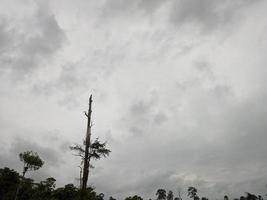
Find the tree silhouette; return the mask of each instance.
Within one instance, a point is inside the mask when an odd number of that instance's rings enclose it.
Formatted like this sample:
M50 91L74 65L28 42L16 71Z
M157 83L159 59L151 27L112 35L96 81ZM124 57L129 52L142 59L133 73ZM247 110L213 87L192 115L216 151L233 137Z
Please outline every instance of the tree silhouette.
M90 163L91 159L99 160L101 157L105 157L108 156L111 151L110 150L106 148L106 142L102 143L96 137L96 139L92 144L91 141L91 132L92 124L91 120L92 106L92 95L90 95L88 112L84 112L84 113L87 118L87 128L85 140L84 139L83 145L79 145L77 144L73 146L70 147L70 149L75 151L76 152L75 156L80 156L82 159L80 169L80 185L81 189L80 198L81 200L85 200L87 191L86 193L87 184L89 173L89 168L93 168L93 167Z
M197 189L194 187L190 186L188 189L188 195L189 197L194 199L195 200L199 200L199 198L197 194Z
M101 193L96 196L96 200L104 200L104 195L105 194Z
M156 193L157 197L157 200L165 200L166 198L166 190L162 189L158 189Z
M0 199L4 199L5 196L5 199L13 199L14 197L14 193L16 192L17 186L19 183L19 174L13 170L10 169L6 167L4 169L0 169Z
M143 200L143 198L137 195L133 195L135 196L130 196L124 199L127 200Z
M54 178L50 177L51 178L48 178L44 181L42 181L34 187L34 190L32 195L32 199L37 200L51 200L53 197L53 193L55 188L55 184L56 180Z
M256 195L246 192L246 200L257 200L258 198Z
M101 143L97 137L94 142L89 146L89 159L93 159L97 160L101 158L102 157L107 157L111 151L110 150L106 148L106 142ZM70 146L70 149L76 152L78 154L74 154L77 156L81 156L79 157L84 158L84 156L85 150L83 146L77 144L73 146ZM93 168L93 165L90 165L91 168Z
M36 152L30 151L25 151L27 152L20 153L19 156L20 159L23 163L23 177L24 177L26 172L30 170L37 170L43 166L44 162L38 155Z
M63 187L64 188L59 188L54 191L53 198L57 200L75 200L78 196L78 189L72 184L68 184Z
M32 171L37 170L43 166L44 162L39 156L36 152L30 151L25 151L27 152L20 153L19 156L20 159L23 163L23 168L22 179L23 179L27 171ZM17 198L18 193L20 189L21 184L21 180L20 180L15 194L15 198L14 199L16 200Z
M173 192L171 190L169 192L168 191L167 200L173 200L174 196L173 197Z

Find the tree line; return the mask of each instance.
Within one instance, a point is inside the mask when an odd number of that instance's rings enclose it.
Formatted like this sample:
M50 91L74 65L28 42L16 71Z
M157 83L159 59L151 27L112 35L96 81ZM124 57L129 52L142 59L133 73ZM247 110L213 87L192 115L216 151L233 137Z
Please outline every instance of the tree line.
M14 200L16 195L18 200L79 200L81 193L81 189L78 185L78 187L71 183L65 185L65 186L56 188L56 179L52 177L46 179L36 183L33 179L27 178L24 176L26 172L21 175L14 170L7 167L4 168L0 168L0 200ZM105 197L104 193L97 193L93 187L87 187L84 198L88 200L116 200L113 196ZM176 198L171 190L167 192L165 189L159 189L155 192L155 196L154 200L184 200L179 194ZM194 187L190 186L187 190L187 196L193 200L208 200L208 197L198 197L198 190ZM250 193L246 193L245 195L238 198L234 198L233 200L263 200L263 197L261 195L257 195ZM124 197L124 200L143 200L142 196L136 195ZM224 197L218 198L219 199L230 200L226 194ZM19 184L20 188L17 190Z

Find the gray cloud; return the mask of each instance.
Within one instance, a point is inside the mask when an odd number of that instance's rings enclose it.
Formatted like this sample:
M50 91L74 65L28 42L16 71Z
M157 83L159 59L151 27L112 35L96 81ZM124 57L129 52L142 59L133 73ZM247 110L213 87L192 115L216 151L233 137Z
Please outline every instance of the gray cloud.
M159 8L163 7L169 11L166 14L169 20L170 24L180 27L186 25L190 25L198 29L203 33L209 33L215 30L220 29L227 25L235 23L235 19L240 17L240 13L243 9L252 5L260 1L243 0L233 1L223 0L225 1L203 0L197 1L193 0L163 1L140 0L136 1L127 2L119 0L114 1L107 1L105 5L104 4L103 14L105 18L114 17L118 17L117 20L132 19L137 19L144 14L147 15L147 14L152 18L151 22L156 23L159 21L159 16L155 13Z
M40 67L40 66L44 66L52 60L59 49L61 49L66 39L64 32L60 27L57 22L54 15L50 13L48 9L38 4L39 7L31 17L25 19L21 25L19 20L13 19L2 20L2 23L0 27L0 40L2 44L0 54L1 70L15 75L15 79L23 79L26 75L30 74Z
M173 23L177 26L185 24L191 24L201 29L205 32L210 32L217 29L222 27L224 25L233 23L234 18L241 9L253 3L256 3L257 1L227 1L223 1L203 0L199 1L189 0L190 1L184 0L175 1L173 8L171 11L170 20Z
M69 143L79 143L84 135L86 123L81 112L86 109L89 94L93 92L93 137L106 138L112 152L109 158L93 163L97 167L90 172L89 184L96 186L97 191L120 198L133 194L138 194L147 198L154 198L157 188L172 189L177 195L177 187L182 188L183 195L186 199L186 188L191 185L195 186L199 189L200 195L216 199L228 193L232 199L246 192L264 193L266 176L266 111L264 103L266 102L266 61L264 53L266 49L265 35L266 31L266 4L262 1L220 1L202 0L194 2L190 0L166 1L139 0L130 2L117 0L111 1L59 1L50 1L50 8L40 4L32 6L31 2L25 7L31 7L29 13L21 10L19 6L7 6L8 11L16 10L14 16L3 17L0 27L1 72L12 76L2 75L0 90L0 129L3 140L0 157L1 166L6 165L21 170L17 154L30 148L40 154L46 162L44 169L30 175L38 180L54 175L60 184L74 183L79 171L77 167L81 160L73 157L68 149ZM19 84L14 83L14 76L24 77ZM52 133L47 130L60 130L60 135ZM64 47L67 37L69 45Z

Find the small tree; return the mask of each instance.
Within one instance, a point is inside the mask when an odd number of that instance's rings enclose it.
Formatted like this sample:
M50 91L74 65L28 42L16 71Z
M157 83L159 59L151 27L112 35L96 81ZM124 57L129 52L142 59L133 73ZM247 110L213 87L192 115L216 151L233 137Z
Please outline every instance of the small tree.
M173 192L171 190L169 192L168 191L167 200L173 200L174 196L173 197Z
M246 195L246 200L256 200L259 198L257 196L251 193L247 192L246 193L247 197Z
M165 200L166 198L166 190L164 189L158 189L156 193L157 197L157 200Z
M23 169L22 177L23 179L26 173L26 172L31 171L37 170L43 166L44 162L39 156L36 152L30 151L25 151L27 152L20 153L19 156L20 159L23 163ZM18 193L20 189L21 184L21 180L20 180L15 194L15 198L14 199L16 200L17 198Z
M143 198L137 195L133 195L135 196L130 196L124 199L127 200L143 200Z
M199 200L199 198L197 194L197 189L194 187L190 186L188 189L188 196L191 198L193 198L193 200Z
M224 200L229 200L229 198L226 194L224 197Z

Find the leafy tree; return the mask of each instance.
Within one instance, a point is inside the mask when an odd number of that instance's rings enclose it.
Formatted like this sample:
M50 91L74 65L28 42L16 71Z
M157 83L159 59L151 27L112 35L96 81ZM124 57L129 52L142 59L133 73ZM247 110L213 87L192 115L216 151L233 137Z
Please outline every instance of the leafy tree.
M24 167L23 165L23 177L24 177L26 172L29 170L37 170L42 167L44 163L42 159L40 158L36 152L31 151L27 151L19 154L20 159L23 163Z
M104 195L105 194L101 193L97 195L96 196L96 200L104 200Z
M229 200L228 196L226 194L224 197L224 200Z
M38 185L37 183L35 189L34 187L34 192L32 198L34 200L49 200L53 199L53 194L55 187L55 182L56 180L54 178L50 177L51 178L47 178L45 181L41 181Z
M23 172L22 179L24 179L24 177L27 171L32 170L37 170L43 166L44 162L39 156L36 152L30 151L25 151L27 152L20 153L19 156L20 159L23 163ZM15 194L15 200L16 200L21 186L21 182L20 180Z
M194 187L190 186L188 189L188 195L189 197L194 199L195 200L199 200L199 198L197 194L197 189Z
M255 195L247 192L246 195L246 200L256 200L259 198Z
M166 190L162 189L158 189L156 193L157 197L157 200L165 200L166 198Z
M92 144L91 141L91 132L92 124L91 120L92 106L92 95L90 95L88 112L84 112L84 113L87 118L87 127L86 136L83 145L79 145L71 146L70 149L76 151L77 155L81 157L82 159L81 165L83 165L83 167L81 167L80 176L81 181L80 182L81 190L80 194L80 198L81 200L85 200L86 191L88 178L89 174L89 167L93 167L90 163L91 159L99 160L101 157L105 157L108 156L111 151L110 150L106 148L106 142L102 143L98 140L98 137Z
M174 196L173 197L173 192L171 190L169 192L168 191L167 200L173 200Z
M57 188L54 192L53 197L58 200L75 200L77 198L78 194L78 189L72 184L68 184L63 187L65 188Z
M21 183L20 191L19 191L18 195L18 199L21 200L27 200L32 199L32 196L34 192L33 187L33 185L34 181L32 179L28 178L24 178Z
M127 200L143 200L143 198L137 195L133 195L135 196L130 196L124 199Z
M0 199L3 200L8 199L12 199L14 198L14 194L16 191L17 186L19 183L19 174L15 171L12 168L12 170L6 167L4 169L0 169Z
M96 196L97 196L96 192L95 192L93 187L87 187L85 192L84 194L84 198L87 200L96 200ZM77 189L78 193L77 191L77 198L75 199L80 199L81 195L81 193L82 191Z

